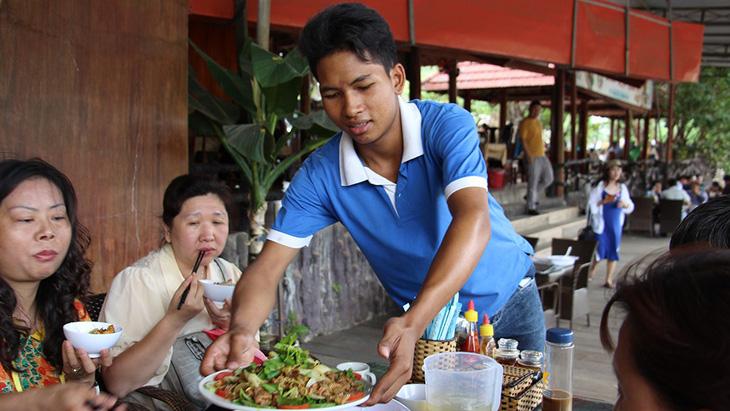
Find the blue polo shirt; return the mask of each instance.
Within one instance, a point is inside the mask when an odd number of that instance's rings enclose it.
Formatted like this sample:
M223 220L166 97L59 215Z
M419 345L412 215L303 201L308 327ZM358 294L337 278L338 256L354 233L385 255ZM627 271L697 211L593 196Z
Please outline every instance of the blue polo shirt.
M347 228L388 293L401 306L415 299L452 219L447 203L448 196L465 187L487 187L487 169L478 145L479 141L473 116L457 105L415 100L408 103L399 98L404 144L404 151L397 182L393 184L365 167L357 155L351 137L341 132L309 156L293 179L283 198L281 209L267 239L295 249L307 246L314 232L339 221ZM475 270L460 291L460 301L464 306L472 298L479 312L493 315L510 297L532 264L527 254L533 253L532 247L516 232L492 195L488 193L492 236Z

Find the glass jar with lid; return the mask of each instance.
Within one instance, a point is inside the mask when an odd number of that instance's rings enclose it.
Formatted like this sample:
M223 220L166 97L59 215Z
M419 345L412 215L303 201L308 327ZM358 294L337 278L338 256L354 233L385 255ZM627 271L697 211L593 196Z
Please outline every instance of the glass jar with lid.
M539 351L528 350L524 350L520 353L520 357L517 362L517 366L531 369L539 371L543 370L542 369L542 361L543 353Z
M511 339L507 339L503 338L498 341L498 347L495 351L494 357L500 364L505 365L509 365L514 366L517 362L520 352L517 348L518 344L517 340Z

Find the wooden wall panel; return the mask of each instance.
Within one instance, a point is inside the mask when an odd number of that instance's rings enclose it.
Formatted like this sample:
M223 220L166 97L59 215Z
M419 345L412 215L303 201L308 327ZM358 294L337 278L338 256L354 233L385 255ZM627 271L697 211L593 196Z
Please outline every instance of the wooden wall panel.
M187 0L130 0L122 2L83 0L5 0L0 2L0 150L4 158L42 157L66 173L75 185L80 201L80 219L89 228L92 238L91 256L95 264L92 280L93 291L105 291L117 272L159 245L161 205L164 188L172 178L187 171Z

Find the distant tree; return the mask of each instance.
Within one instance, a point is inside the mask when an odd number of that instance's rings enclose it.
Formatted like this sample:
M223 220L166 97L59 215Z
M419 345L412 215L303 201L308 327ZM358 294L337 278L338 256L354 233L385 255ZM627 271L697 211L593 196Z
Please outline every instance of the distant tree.
M709 163L713 164L730 171L730 69L709 67L701 70L699 81L695 83L682 83L676 86L675 103L675 119L673 153L676 159L687 159L699 155ZM667 113L668 91L668 85L659 85L658 90L662 112Z

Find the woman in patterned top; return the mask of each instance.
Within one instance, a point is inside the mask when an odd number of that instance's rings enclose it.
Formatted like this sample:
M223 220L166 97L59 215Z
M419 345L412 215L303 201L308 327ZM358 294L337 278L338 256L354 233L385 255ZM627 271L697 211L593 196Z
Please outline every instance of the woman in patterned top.
M86 228L77 221L77 202L74 190L66 176L52 166L38 159L27 161L9 160L0 163L0 409L38 409L83 410L111 408L116 401L113 397L98 395L93 386L96 366L111 366L111 357L108 350L103 350L100 358L92 360L84 349L75 350L69 341L65 341L62 328L65 323L76 321L88 321L89 317L79 299L88 292L91 263L85 255L90 242Z

